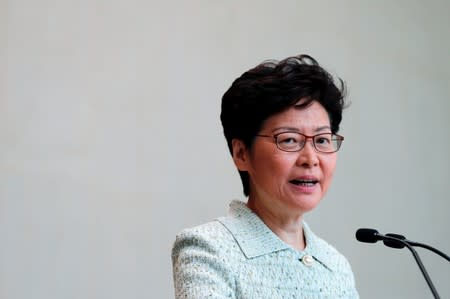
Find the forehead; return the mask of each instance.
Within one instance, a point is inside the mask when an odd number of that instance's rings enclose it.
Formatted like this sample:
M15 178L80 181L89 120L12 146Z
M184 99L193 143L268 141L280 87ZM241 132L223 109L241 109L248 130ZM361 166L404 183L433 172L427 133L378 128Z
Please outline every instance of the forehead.
M328 113L322 105L315 101L314 100L311 104L305 107L299 107L293 106L281 112L271 116L264 121L262 128L264 130L273 130L292 129L301 131L310 130L316 130L317 128L330 127L330 121Z

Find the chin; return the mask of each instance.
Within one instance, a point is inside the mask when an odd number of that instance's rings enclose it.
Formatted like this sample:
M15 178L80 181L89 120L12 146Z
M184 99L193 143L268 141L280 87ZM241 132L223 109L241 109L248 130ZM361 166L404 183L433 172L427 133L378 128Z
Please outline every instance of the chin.
M291 202L292 204L292 208L303 212L301 213L304 213L309 212L313 210L317 207L320 202L320 198L319 199L316 196L307 198L303 197L300 199L295 199Z

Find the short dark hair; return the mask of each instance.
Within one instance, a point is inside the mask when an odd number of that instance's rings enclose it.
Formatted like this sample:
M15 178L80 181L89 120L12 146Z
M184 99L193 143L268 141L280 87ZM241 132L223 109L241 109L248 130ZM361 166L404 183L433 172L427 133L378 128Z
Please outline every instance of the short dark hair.
M299 100L303 100L301 106L306 107L313 101L320 103L328 113L330 120L330 125L332 133L338 132L344 106L345 90L345 83L338 77L339 88L333 78L326 70L321 67L315 59L307 55L298 55L279 61L274 60L266 61L249 70L236 79L222 97L221 113L220 117L228 147L232 155L232 139L239 139L249 148L251 148L254 138L261 128L265 120L271 116L281 112L297 104ZM245 196L249 196L249 177L247 171L239 171Z

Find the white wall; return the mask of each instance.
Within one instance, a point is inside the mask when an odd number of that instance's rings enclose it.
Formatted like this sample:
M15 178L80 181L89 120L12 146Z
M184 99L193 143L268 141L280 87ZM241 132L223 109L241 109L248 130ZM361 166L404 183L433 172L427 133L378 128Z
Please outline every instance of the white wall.
M358 227L376 227L382 232L401 232L411 239L431 244L450 253L449 224L450 141L448 131L450 127L450 26L448 1L229 1L207 0L200 1L0 0L0 255L0 299L55 298L173 298L170 250L175 235L180 229L207 221L226 212L229 199L242 198L240 182L229 157L219 120L221 96L235 78L245 70L266 59L309 53L330 70L346 80L352 105L345 111L342 134L346 137L332 189L320 207L307 217L314 230L341 250L352 262L361 298L431 298L431 294L409 252L355 242L354 233ZM420 250L424 262L442 298L450 298L449 267L444 260Z

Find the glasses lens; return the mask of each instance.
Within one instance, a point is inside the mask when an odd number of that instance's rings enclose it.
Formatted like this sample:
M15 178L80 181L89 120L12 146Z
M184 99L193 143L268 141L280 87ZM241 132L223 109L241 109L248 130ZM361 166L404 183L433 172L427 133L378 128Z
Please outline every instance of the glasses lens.
M341 140L339 137L331 133L323 133L325 134L321 134L314 136L314 144L317 150L321 152L334 152L338 150L340 146Z
M293 132L285 132L278 135L277 136L277 144L279 148L280 149L284 151L296 151L300 150L303 146L305 141L305 137L297 133Z

